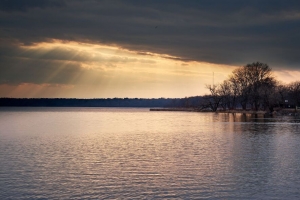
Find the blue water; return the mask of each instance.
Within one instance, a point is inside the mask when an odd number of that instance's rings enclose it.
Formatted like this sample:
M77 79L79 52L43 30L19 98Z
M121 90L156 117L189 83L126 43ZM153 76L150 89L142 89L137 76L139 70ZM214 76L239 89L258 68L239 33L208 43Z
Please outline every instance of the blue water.
M158 199L162 198L171 199L300 199L300 120L293 117L264 118L250 115L179 112L151 112L147 109L85 108L0 108L0 199Z

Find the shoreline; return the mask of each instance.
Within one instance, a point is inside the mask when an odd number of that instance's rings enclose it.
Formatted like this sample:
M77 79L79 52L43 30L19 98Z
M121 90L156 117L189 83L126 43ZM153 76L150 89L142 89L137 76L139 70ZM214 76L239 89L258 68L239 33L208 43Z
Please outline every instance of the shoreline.
M197 109L191 108L150 108L150 111L177 111L192 112L200 112L196 110Z
M249 110L220 110L213 112L214 111L200 110L196 108L150 108L150 111L163 111L179 112L177 111L186 112L202 112L221 113L230 113L234 114L239 113L244 114L248 114L267 115L295 115L299 113L300 113L300 110L290 109L283 109L275 111L271 113L267 111L263 111L261 110L257 111Z
M193 112L204 112L221 113L237 113L254 114L264 114L268 112L266 111L253 111L237 110L219 110L214 112L214 111L201 110L194 108L150 108L150 111L176 111Z

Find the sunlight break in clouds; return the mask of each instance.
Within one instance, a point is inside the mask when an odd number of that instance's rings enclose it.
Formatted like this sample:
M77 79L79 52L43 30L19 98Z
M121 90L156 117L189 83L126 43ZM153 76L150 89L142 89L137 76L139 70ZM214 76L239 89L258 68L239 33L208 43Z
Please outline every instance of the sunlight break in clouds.
M205 84L212 84L212 73L215 72L215 78L216 82L220 82L226 78L233 68L229 66L195 62L184 62L177 58L169 55L162 55L149 52L138 52L126 50L117 46L113 46L73 42L67 42L59 40L51 40L51 41L19 46L11 56L14 61L6 60L10 66L7 73L7 77L13 77L14 83L7 82L1 85L1 96L18 97L65 97L88 98L125 97L143 97L147 98L158 97L180 97L200 95L206 93Z

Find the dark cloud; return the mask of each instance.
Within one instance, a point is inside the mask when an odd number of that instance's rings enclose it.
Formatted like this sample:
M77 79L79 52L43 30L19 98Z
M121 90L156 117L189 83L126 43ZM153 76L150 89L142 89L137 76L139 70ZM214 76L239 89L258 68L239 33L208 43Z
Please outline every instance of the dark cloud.
M79 78L88 79L95 76L97 79L101 78L101 73L108 69L117 68L117 65L127 63L127 64L138 63L139 65L156 63L154 60L148 59L131 57L121 52L117 54L113 54L114 50L102 48L94 48L95 51L91 53L90 49L84 50L80 48L75 48L78 46L67 47L62 44L53 46L42 45L28 48L28 46L6 45L0 44L0 61L1 65L0 70L0 84L8 84L13 85L23 83L29 83L40 84L44 83L51 84L74 84L78 80L83 81ZM106 51L106 54L102 54L100 50Z
M55 61L65 61L84 62L88 62L95 61L95 57L94 59L89 53L82 51L74 49L68 49L60 47L53 47L49 49L41 48L27 49L23 49L16 46L7 47L5 46L0 46L0 63L4 57L28 59L36 60ZM103 59L101 57L97 57L98 61L99 60Z
M12 11L19 11L23 12L26 11L31 8L41 8L43 9L49 7L60 7L65 5L63 0L3 0L1 1L0 2L0 10L11 12Z
M155 63L155 61L147 59L141 59L129 57L120 53L118 54L113 54L113 51L111 49L111 54L102 54L101 50L108 51L108 49L102 48L94 48L92 53L90 49L86 50L83 50L79 48L75 48L78 46L68 47L63 46L45 47L41 46L33 48L27 48L28 46L21 47L14 45L10 46L0 45L0 61L2 64L4 58L26 59L35 60L42 60L51 62L54 61L69 62L69 61L88 64L95 63L99 64L118 63L131 63L135 62L142 63ZM146 53L141 54L144 55L150 55L152 54Z
M57 1L18 1L14 0L15 4L3 0L0 4L0 9L4 11L0 13L0 36L2 40L15 42L16 41L26 44L53 39L57 39L116 45L142 53L147 52L166 54L183 61L201 61L213 63L241 65L258 60L262 62L266 62L275 68L285 67L299 69L300 59L300 34L300 4L299 0L282 1L276 0L272 1L264 0L243 1L237 0L219 0L215 1L205 0L184 1L174 0L163 1L159 0L146 1L130 0L125 1L109 0L66 1L60 5ZM8 11L22 11L32 8L45 8L52 7L51 9L33 9L28 12L5 12Z

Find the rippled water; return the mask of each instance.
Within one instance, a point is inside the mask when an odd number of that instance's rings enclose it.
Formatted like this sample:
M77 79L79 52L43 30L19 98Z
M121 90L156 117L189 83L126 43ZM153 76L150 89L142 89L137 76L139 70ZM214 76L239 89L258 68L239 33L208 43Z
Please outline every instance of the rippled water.
M269 118L256 118L252 116L225 114L181 112L151 112L146 109L67 108L0 108L0 199L141 199L157 199L161 198L174 199L300 199L300 119L289 117Z

